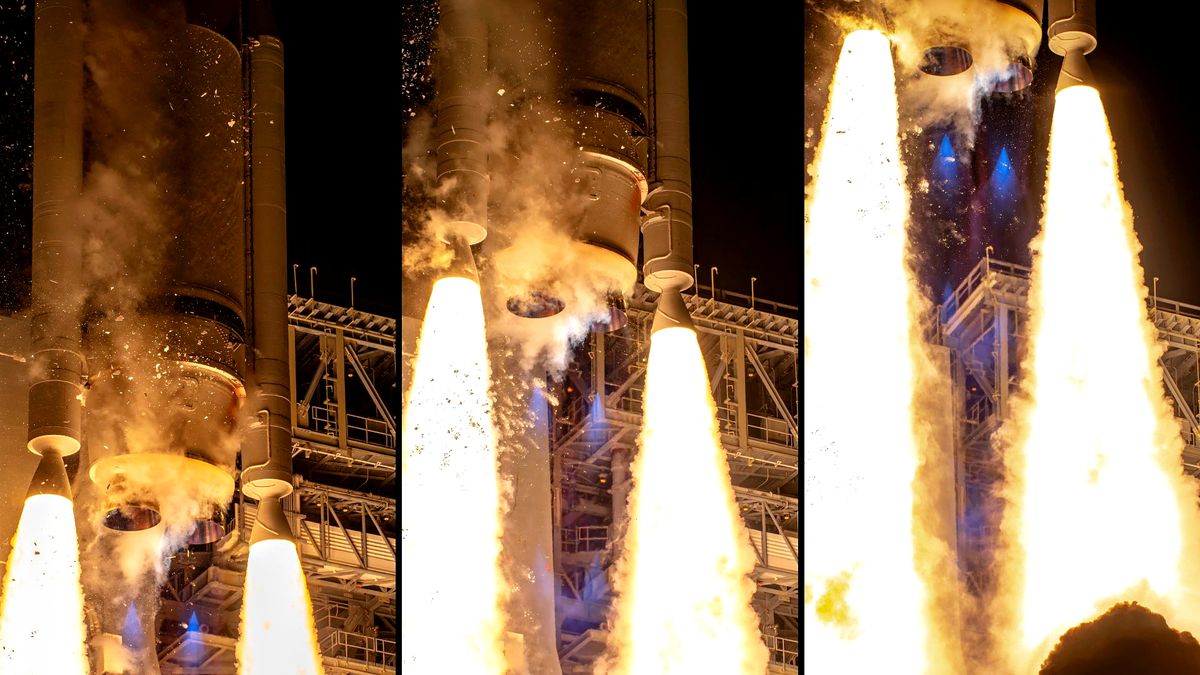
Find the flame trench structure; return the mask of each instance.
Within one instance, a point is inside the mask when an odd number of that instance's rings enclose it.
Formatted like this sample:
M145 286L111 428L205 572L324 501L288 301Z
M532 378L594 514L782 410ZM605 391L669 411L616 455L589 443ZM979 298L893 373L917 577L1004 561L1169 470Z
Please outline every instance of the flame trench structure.
M1196 563L1188 563L1184 548L1199 537L1195 482L1183 474L1180 430L1164 397L1156 330L1147 314L1145 287L1132 215L1118 180L1115 150L1099 93L1091 86L1070 86L1057 93L1051 133L1049 168L1043 229L1031 245L1035 255L1030 292L1030 349L1024 364L1023 400L1018 401L1008 430L1009 508L1001 533L1013 550L1001 592L1017 632L1004 639L1015 674L1034 673L1065 630L1101 615L1117 601L1136 601L1161 614L1177 629L1197 632Z
M709 381L695 331L687 327L667 327L652 334L646 379L643 428L633 466L633 487L629 500L630 519L617 579L609 654L598 672L613 675L666 675L704 673L759 675L766 671L768 655L751 602L756 588L751 577L755 558L731 486L726 453L720 442Z
M504 582L500 567L501 495L497 477L497 444L489 393L490 371L480 287L475 280L450 275L435 282L422 327L403 416L402 459L402 594L402 669L414 673L461 673L465 675L503 673L506 667L502 641L504 622L500 611Z
M920 455L913 419L916 350L920 342L913 310L917 285L906 261L909 202L900 154L894 69L889 40L880 32L862 30L847 35L835 72L825 126L813 166L805 226L804 487L804 662L806 672L828 675L836 673L925 673L927 664L926 592L914 560L913 483ZM870 330L856 330L847 323L852 315L872 317ZM864 408L863 382L870 382L870 408Z
M269 539L251 544L249 555L242 611L241 633L237 649L239 675L320 675L324 672L316 641L311 601L295 543L282 539Z
M53 673L57 675L84 675L89 672L85 649L85 629L76 526L72 500L56 494L33 494L26 499L14 540L4 581L3 598L0 608L0 675L27 675L35 673Z

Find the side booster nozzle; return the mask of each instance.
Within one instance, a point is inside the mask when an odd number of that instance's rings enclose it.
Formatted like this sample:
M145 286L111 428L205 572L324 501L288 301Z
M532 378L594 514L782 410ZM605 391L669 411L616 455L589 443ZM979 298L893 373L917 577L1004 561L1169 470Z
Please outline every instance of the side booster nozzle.
M260 541L275 539L295 542L290 526L284 513L280 499L272 497L266 497L259 501L256 516L256 521L251 533L250 540L251 546Z
M36 495L51 494L73 499L69 481L62 456L58 452L51 450L44 450L32 480L26 498Z
M1094 86L1093 77L1083 52L1079 50L1072 50L1065 55L1056 87L1056 93L1072 86L1082 85L1087 86Z
M659 298L653 321L651 333L652 335L660 330L667 328L682 327L694 330L694 325L687 307L679 290L673 288L663 289Z
M462 277L478 283L479 278L471 247L467 239L461 236L450 236L447 241L453 250L453 256L450 266L441 276L446 277Z
M1049 0L1047 22L1048 45L1052 52L1063 57L1064 61L1056 89L1056 93L1068 87L1078 85L1094 86L1092 76L1084 56L1094 50L1098 44L1096 25L1096 0Z

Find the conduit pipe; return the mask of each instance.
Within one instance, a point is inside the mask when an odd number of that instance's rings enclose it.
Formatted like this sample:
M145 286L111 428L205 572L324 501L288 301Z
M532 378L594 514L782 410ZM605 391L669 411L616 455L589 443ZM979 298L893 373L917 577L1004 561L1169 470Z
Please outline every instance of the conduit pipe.
M251 150L250 184L253 252L251 259L253 312L253 377L257 386L258 416L245 433L242 452L242 491L246 496L259 501L284 498L292 492L292 434L290 417L292 401L288 362L287 263L284 127L284 65L282 44L276 37L264 35L250 41L249 102Z
M79 451L81 439L84 358L82 354L80 320L84 295L82 284L82 230L73 210L81 192L83 159L83 91L82 0L37 0L35 6L34 156L31 332L33 356L30 371L28 449L40 455L48 451L67 457Z
M644 261L643 265L644 285L658 293L671 288L679 293L693 285L692 255L693 241L687 34L687 0L653 0L655 66L653 76L655 87L654 113L657 155L654 184L643 206L648 214L642 225Z
M447 242L455 236L464 238L468 245L476 245L486 238L489 183L487 169L486 128L488 111L481 96L481 87L487 68L487 27L480 8L470 0L443 0L440 4L440 45L437 64L438 90L436 99L437 133L436 147L438 184L445 192L440 205L449 218L448 231L440 233Z

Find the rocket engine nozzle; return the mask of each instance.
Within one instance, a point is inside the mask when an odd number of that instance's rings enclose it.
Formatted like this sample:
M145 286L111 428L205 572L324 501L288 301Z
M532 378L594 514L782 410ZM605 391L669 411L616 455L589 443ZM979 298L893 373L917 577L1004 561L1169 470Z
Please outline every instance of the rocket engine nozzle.
M142 504L126 504L111 509L106 513L103 522L106 529L122 532L138 532L154 528L161 520L161 516L157 510L150 505Z
M945 44L932 46L925 50L919 69L926 74L945 77L953 76L967 71L973 64L973 57L966 48L956 45Z
M1097 47L1096 12L1096 0L1049 0L1049 12L1047 24L1048 45L1053 53L1066 57L1073 51L1079 51L1083 55L1090 53Z
M41 455L41 459L36 469L27 494L27 498L36 495L50 494L72 499L72 494L62 455L52 450L44 450Z
M478 272L469 240L463 237L451 236L447 241L452 249L453 255L450 267L440 276L445 277L460 277L479 282Z
M665 289L659 297L651 331L652 335L660 330L667 328L682 327L694 330L695 328L686 305L679 290L673 289Z
M602 333L619 331L628 323L627 306L624 296L620 292L610 291L606 297L606 320L593 322L590 331Z
M290 526L284 513L280 499L271 497L267 497L259 501L256 516L256 521L250 536L250 546L261 541L273 539L279 540L295 541Z
M1094 80L1082 50L1072 50L1065 55L1055 91L1057 93L1069 87L1079 85L1094 86Z

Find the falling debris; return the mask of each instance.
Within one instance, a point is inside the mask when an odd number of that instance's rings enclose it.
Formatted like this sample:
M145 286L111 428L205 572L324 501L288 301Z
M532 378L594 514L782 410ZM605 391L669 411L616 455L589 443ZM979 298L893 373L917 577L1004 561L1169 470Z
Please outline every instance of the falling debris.
M401 670L414 674L469 673L502 675L507 667L501 640L504 622L500 609L505 584L499 567L501 495L497 481L497 445L489 394L490 370L479 283L470 279L451 275L435 282L423 323L406 400L402 440L401 530L403 566Z

